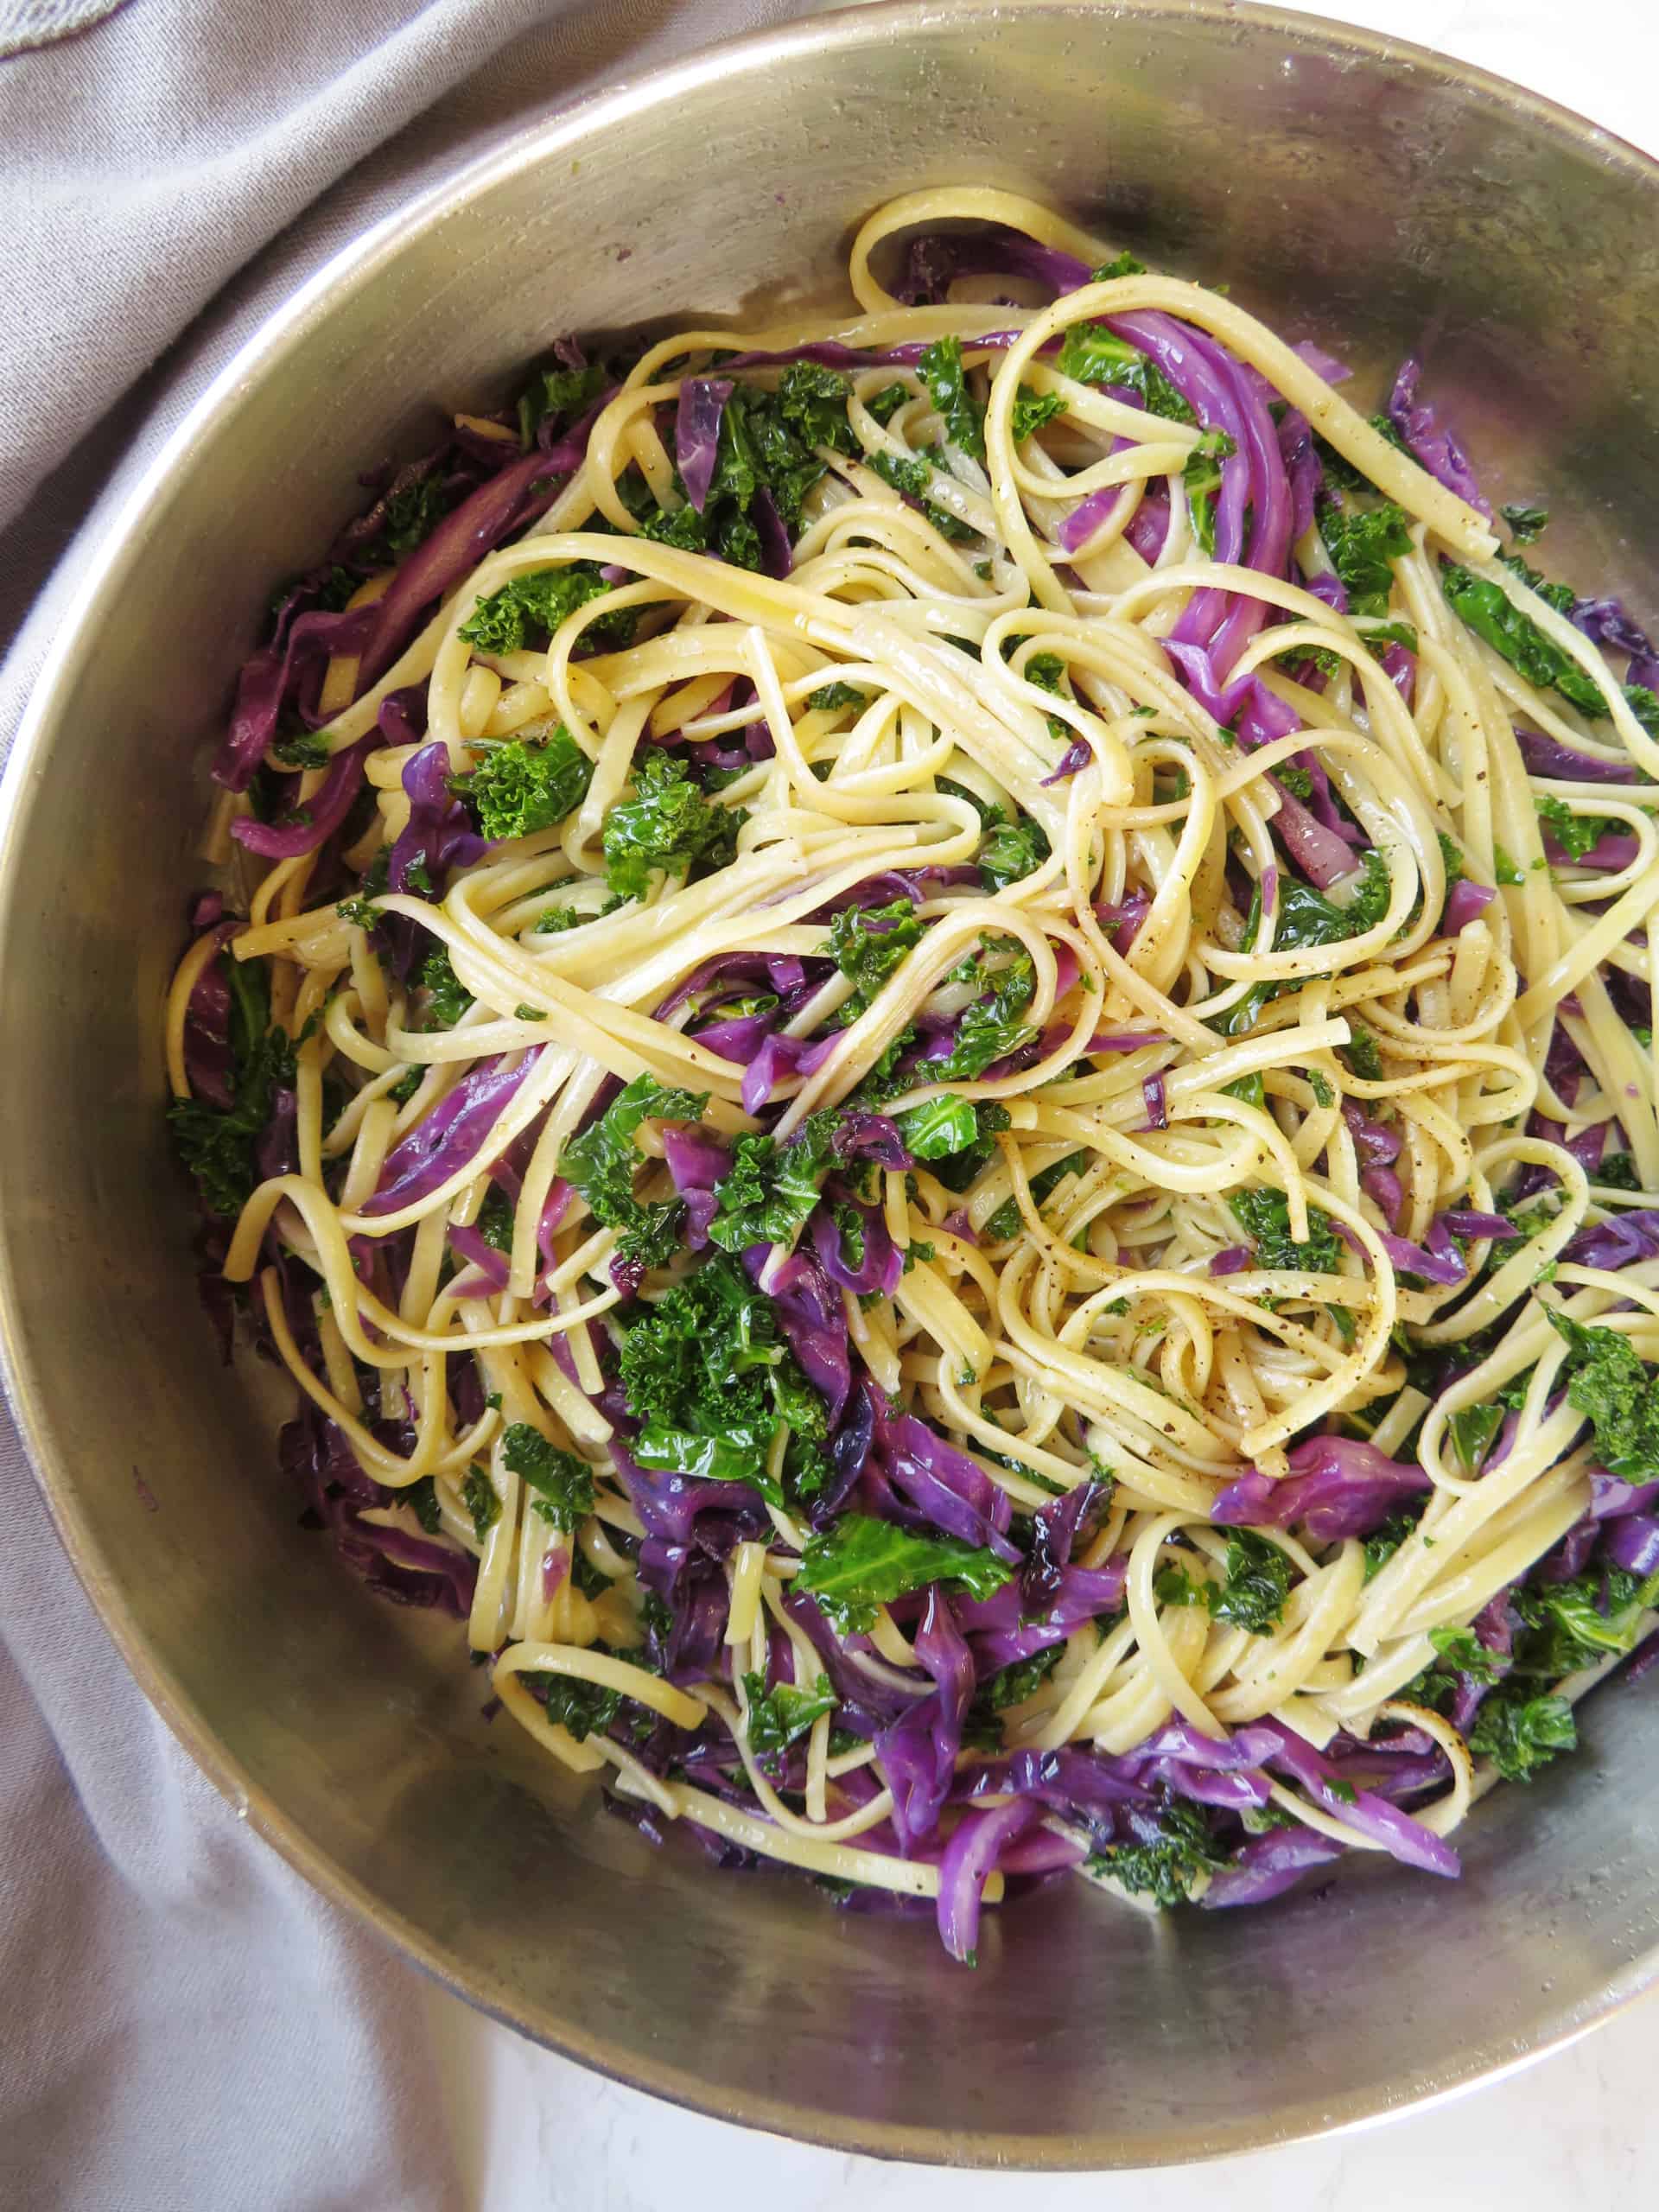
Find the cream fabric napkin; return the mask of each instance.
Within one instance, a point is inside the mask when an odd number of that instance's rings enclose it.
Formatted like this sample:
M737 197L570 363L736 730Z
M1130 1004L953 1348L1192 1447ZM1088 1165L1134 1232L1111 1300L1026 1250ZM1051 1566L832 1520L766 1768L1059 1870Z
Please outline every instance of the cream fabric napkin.
M276 304L359 230L501 135L585 91L728 34L810 11L772 0L0 0L0 195L5 209L7 298L0 319L0 757L3 757L87 543L207 381ZM93 2212L425 2212L461 2203L410 1971L321 1901L237 1820L171 1739L119 1662L61 1553L10 1423L0 1411L0 2205Z

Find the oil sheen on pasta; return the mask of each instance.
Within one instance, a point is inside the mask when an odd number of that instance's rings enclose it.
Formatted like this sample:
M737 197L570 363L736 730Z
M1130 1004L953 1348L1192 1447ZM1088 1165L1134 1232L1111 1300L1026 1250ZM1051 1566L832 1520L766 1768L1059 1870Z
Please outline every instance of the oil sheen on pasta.
M1353 1851L1453 1877L1452 1834L1496 1776L1526 1781L1575 1744L1577 1695L1648 1636L1659 1554L1659 1210L1651 994L1659 669L1628 613L1529 568L1536 510L1492 511L1408 362L1379 416L1351 406L1338 360L1006 194L912 194L870 218L840 315L754 332L690 331L619 359L560 340L515 414L459 418L284 594L238 690L196 926L167 1008L174 1127L200 1193L206 1290L227 1324L233 1298L302 1393L281 1448L312 1513L385 1595L458 1612L506 1717L659 1841L806 1870L841 1902L931 1910L950 1951L974 1959L982 1904L1071 1868L1135 1905L1253 1904Z

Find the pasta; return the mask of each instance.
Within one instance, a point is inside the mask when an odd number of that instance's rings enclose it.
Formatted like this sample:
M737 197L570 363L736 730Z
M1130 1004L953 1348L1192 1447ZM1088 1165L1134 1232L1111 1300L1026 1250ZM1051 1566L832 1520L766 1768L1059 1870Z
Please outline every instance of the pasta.
M1253 1904L1354 1851L1455 1875L1454 1831L1492 1778L1525 1779L1574 1741L1577 1694L1649 1636L1659 1579L1659 1171L1649 923L1658 898L1659 662L1624 608L1548 582L1519 556L1543 518L1491 509L1407 364L1383 416L1357 412L1331 356L1285 344L1224 295L1150 270L1006 193L913 194L873 215L853 247L847 313L753 333L690 330L614 362L562 340L517 416L460 416L442 451L400 472L288 594L238 686L194 926L165 1014L174 1130L202 1197L208 1286L222 1319L230 1292L301 1393L282 1456L349 1558L385 1595L458 1611L506 1718L657 1837L694 1835L722 1864L777 1859L851 1898L924 1903L955 1955L974 1957L982 1903L1070 1867L1134 1904Z

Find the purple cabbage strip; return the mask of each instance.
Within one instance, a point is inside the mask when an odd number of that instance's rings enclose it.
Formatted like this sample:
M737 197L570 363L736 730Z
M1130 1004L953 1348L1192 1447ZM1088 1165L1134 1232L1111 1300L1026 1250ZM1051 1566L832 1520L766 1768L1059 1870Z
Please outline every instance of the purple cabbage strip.
M1179 632L1164 644L1185 687L1219 724L1236 724L1240 743L1247 751L1294 733L1301 725L1294 711L1255 677L1223 684L1207 649L1181 641ZM1278 784L1281 808L1274 821L1287 850L1309 880L1322 888L1352 872L1358 862L1348 845L1358 835L1338 813L1324 766L1311 754L1304 757L1313 785L1313 804L1308 808Z
M1644 1580L1659 1570L1659 1518L1650 1514L1637 1513L1614 1519L1607 1526L1604 1547L1606 1557L1616 1566Z
M280 1085L274 1090L269 1116L254 1150L256 1172L262 1181L298 1170L298 1154L296 1123L297 1094L290 1085Z
M1612 761L1585 753L1537 733L1520 728L1516 732L1523 761L1529 773L1546 779L1627 785L1636 780L1637 771L1629 761Z
M1264 1904L1289 1891L1309 1868L1327 1865L1344 1855L1345 1846L1300 1824L1293 1827L1274 1830L1245 1841L1225 1868L1213 1875L1199 1902L1203 1909L1212 1910Z
M1132 1804L1147 1805L1155 1801L1150 1784L1124 1771L1126 1762L1109 1759L1074 1745L1054 1750L1023 1750L963 1773L957 1784L970 1799L988 1795L1011 1794L1082 1818L1096 1830L1111 1830L1118 1807Z
M890 1670L876 1675L859 1665L860 1654L855 1646L842 1643L810 1595L793 1591L784 1600L785 1610L812 1643L840 1702L842 1718L872 1738L897 1721L917 1699L926 1694L926 1683L918 1675L913 1695L906 1694L893 1681ZM842 1787L851 1777L842 1777Z
M1501 1214L1469 1208L1450 1209L1440 1217L1450 1234L1470 1241L1485 1239L1505 1240L1514 1235L1513 1225Z
M898 1125L888 1116L874 1112L852 1111L841 1117L832 1135L831 1146L838 1159L865 1158L892 1172L906 1172L916 1164L904 1144Z
M710 1192L729 1170L732 1157L724 1141L713 1131L696 1123L664 1122L660 1130L664 1159L677 1193L683 1197L694 1191Z
M1128 1052L1167 1043L1168 1039L1160 1033L1146 1032L1128 1032L1124 1033L1097 1033L1090 1039L1087 1049L1091 1055Z
M1018 1565L1022 1555L1006 1534L1013 1511L1007 1493L975 1462L912 1414L887 1415L883 1409L876 1416L876 1439L889 1480L903 1498L937 1528L977 1547L991 1548L1000 1559Z
M1592 872L1613 873L1630 866L1636 857L1640 845L1635 832L1610 828L1600 835L1596 843L1580 855L1570 855L1548 824L1543 829L1542 838L1546 856L1552 867L1577 866Z
M295 818L288 822L264 823L251 817L238 818L231 824L231 835L251 852L271 860L295 858L315 851L339 830L362 783L365 759L382 741L377 734L332 756L323 783Z
M942 302L951 281L958 276L1011 274L1045 285L1058 296L1090 283L1091 272L1087 264L1059 249L1043 246L1011 226L993 223L969 235L927 234L911 242L905 273L893 296L911 305Z
M673 1620L664 1656L667 1680L683 1688L716 1676L729 1610L729 1592L726 1576L718 1564L706 1560L683 1568L671 1599Z
M1382 1240L1395 1267L1436 1285L1451 1287L1463 1281L1468 1274L1467 1264L1457 1249L1442 1216L1434 1217L1423 1245L1386 1234Z
M1599 1171L1607 1136L1612 1125L1606 1121L1590 1126L1567 1141L1565 1148L1583 1166L1592 1181Z
M1059 1834L1035 1827L1003 1850L998 1864L1006 1876L1039 1875L1076 1868L1088 1854L1088 1844L1081 1838Z
M508 1256L492 1247L475 1227L452 1225L448 1231L448 1241L456 1254L470 1266L479 1270L496 1291L505 1290L509 1276Z
M1319 1436L1301 1440L1288 1453L1289 1475L1274 1480L1251 1468L1220 1492L1212 1503L1211 1518L1218 1525L1287 1528L1301 1523L1314 1541L1324 1543L1370 1535L1402 1503L1429 1490L1430 1479L1419 1467L1390 1459L1367 1442L1343 1437Z
M762 485L754 494L750 511L760 543L762 572L779 581L788 577L792 569L792 546L771 487Z
M607 391L557 447L515 458L454 510L401 565L387 591L370 610L375 624L362 650L358 677L359 693L370 688L392 663L414 631L423 611L470 573L513 532L550 505L559 477L572 474L585 455L588 429L612 393Z
M441 897L450 868L467 868L476 863L490 848L474 831L467 810L448 789L450 769L448 747L436 741L416 752L404 764L401 781L410 803L410 820L393 847L387 875L393 892ZM423 893L418 880L411 881L410 872L417 867L423 868L431 889ZM382 709L381 723L385 730L394 702L389 700Z
M1342 1789L1331 1787L1341 1778L1334 1765L1281 1722L1270 1718L1259 1725L1279 1737L1281 1745L1268 1763L1293 1777L1320 1808L1378 1844L1402 1863L1451 1879L1460 1874L1460 1862L1456 1851L1418 1821L1370 1790L1355 1791L1351 1803Z
M1234 1772L1258 1767L1279 1748L1276 1736L1260 1724L1245 1724L1228 1734L1211 1738L1184 1718L1173 1716L1128 1754L1131 1758L1150 1758L1211 1771Z
M1160 483L1147 491L1126 526L1123 537L1150 567L1155 565L1166 542L1170 524L1170 497L1166 486Z
M1289 531L1292 543L1299 542L1313 524L1316 501L1323 486L1324 472L1315 450L1311 426L1300 411L1290 408L1281 420L1277 431L1278 444L1286 477L1291 511Z
M1058 524L1056 533L1058 543L1067 553L1075 554L1110 515L1124 494L1125 486L1116 485L1104 486L1084 498ZM1116 451L1124 441L1115 440L1109 451Z
M1454 938L1480 915L1497 896L1495 888L1460 878L1448 891L1442 913L1441 935Z
M999 1809L965 1813L946 1845L939 1866L938 1923L941 1941L952 1957L969 1964L976 1961L982 1897L987 1878L996 1868L1001 1853L1037 1823L1041 1813L1037 1804L1016 1799Z
M1294 344L1291 350L1327 385L1334 386L1351 379L1352 372L1344 364L1326 352L1313 340L1304 340Z
M810 1518L815 1528L826 1528L842 1509L867 1469L874 1440L875 1408L874 1390L867 1379L866 1385L852 1393L841 1421L830 1438L829 1454L832 1473L810 1506Z
M676 462L690 502L700 515L705 509L715 467L721 417L735 387L729 378L686 378L680 386L676 428Z
M647 1541L640 1552L641 1575L664 1580L678 1571L683 1561L668 1554L695 1550L713 1557L726 1557L739 1541L759 1536L770 1526L760 1493L747 1484L695 1478L642 1467L615 1438L610 1446L617 1471L646 1532Z
M1378 658L1379 664L1408 708L1414 705L1418 658L1399 643L1389 643Z
M1311 594L1337 612L1346 614L1349 611L1349 598L1347 590L1338 575L1330 571L1306 579L1305 588Z
M1653 660L1656 652L1646 632L1637 625L1618 598L1608 596L1597 599L1578 599L1571 608L1570 618L1574 626L1592 641L1643 660ZM1643 680L1632 675L1631 681Z
M309 674L319 674L328 659L337 653L360 654L372 628L377 608L363 607L346 613L309 612L292 621L282 647L270 646L251 654L240 671L229 729L211 770L215 781L232 791L245 791L276 735L284 698Z
M1417 398L1422 364L1414 355L1402 362L1388 404L1387 415L1421 466L1446 487L1461 498L1489 523L1493 513L1478 483L1465 453L1451 432L1440 424L1435 409Z
M1362 1189L1373 1201L1391 1230L1397 1223L1405 1200L1404 1187L1400 1177L1392 1167L1380 1165L1363 1168L1361 1177Z
M1471 1624L1476 1640L1492 1662L1492 1673L1499 1681L1510 1672L1517 1618L1510 1604L1508 1589L1498 1591ZM1446 1715L1459 1732L1466 1737L1491 1685L1460 1670L1456 1671L1456 1691ZM1497 1464L1499 1456L1497 1452L1488 1456L1487 1469ZM1515 1421L1512 1414L1506 1423L1506 1427Z
M1022 1602L1032 1611L1058 1598L1063 1584L1063 1570L1069 1566L1079 1530L1090 1518L1103 1496L1101 1484L1088 1479L1039 1509L1033 1516L1030 1549L1020 1578Z
M782 991L804 980L804 974L781 981L773 966L782 957L753 952L734 951L712 957L696 966L655 1009L655 1019L664 1020L693 998L720 985L728 988L745 985L767 987Z
M1147 1116L1143 1128L1147 1131L1156 1131L1168 1128L1168 1119L1164 1078L1160 1074L1152 1074L1142 1078L1142 1091Z
M1564 1023L1557 1022L1552 1032L1544 1069L1545 1078L1566 1108L1572 1108L1575 1103L1580 1085L1588 1069Z
M1095 908L1095 916L1103 931L1109 936L1115 950L1122 956L1128 952L1152 907L1151 893L1142 889L1131 890L1121 901L1103 903Z
M785 1015L781 1004L768 1010L727 1019L716 1019L690 1033L697 1043L737 1067L751 1065L767 1038L773 1033L775 1024Z
M830 1210L821 1204L810 1217L810 1232L817 1257L831 1281L861 1296L878 1292L890 1296L897 1287L903 1271L903 1255L893 1243L881 1212L854 1205L862 1224L863 1254L857 1268L849 1267L842 1256L842 1230Z
M916 1657L934 1680L934 1691L914 1704L876 1738L878 1758L893 1796L893 1826L906 1854L937 1828L940 1813L950 1793L976 1681L973 1659L938 1584L929 1588L925 1615L913 1643Z
M1595 1519L1603 1521L1645 1511L1659 1498L1659 1481L1634 1485L1597 1467L1589 1470L1592 1490L1591 1514Z
M1344 836L1327 827L1307 806L1281 785L1279 808L1273 819L1273 829L1294 863L1310 883L1323 891L1352 873L1358 863L1354 851Z
M183 1039L185 1068L192 1092L225 1112L231 1109L233 1058L229 1039L232 994L224 967L223 946L234 933L235 925L214 923L213 932L220 940L221 952L204 963L187 1005Z
M279 1464L296 1484L315 1518L330 1529L343 1556L378 1594L404 1605L439 1607L463 1619L471 1609L476 1569L471 1558L443 1541L364 1522L359 1516L364 1506L390 1506L402 1496L365 1474L342 1430L308 1405L280 1431ZM397 1433L397 1424L377 1423L377 1433L393 1449L407 1449L408 1437Z
M359 1209L365 1216L378 1217L420 1201L460 1169L475 1161L537 1055L531 1052L510 1067L505 1056L492 1057L476 1064L385 1159L379 1185Z
M1080 739L1074 741L1063 756L1059 764L1052 772L1041 779L1043 787L1050 787L1071 778L1088 766L1093 756L1091 748L1086 741Z
M827 1402L832 1427L840 1423L852 1389L850 1352L843 1307L838 1288L831 1283L814 1252L798 1249L782 1262L772 1276L770 1294L780 1328L809 1381ZM753 1280L759 1281L774 1249L762 1245L746 1250L743 1262Z
M1402 1141L1399 1134L1367 1116L1359 1103L1347 1098L1341 1108L1343 1119L1352 1138L1357 1154L1363 1166L1391 1166L1400 1154Z
M1155 1758L1142 1763L1142 1772L1147 1781L1192 1802L1236 1813L1263 1808L1270 1800L1271 1789L1267 1776L1254 1772L1205 1769L1173 1761Z
M1275 429L1265 406L1223 346L1160 312L1139 312L1105 318L1109 329L1147 353L1190 404L1205 429L1221 430L1232 439L1236 451L1220 463L1221 486L1214 512L1214 554L1217 562L1241 563L1274 575L1283 575L1290 543L1291 501ZM1259 601L1238 601L1213 588L1194 592L1175 629L1176 639L1211 648L1223 671L1229 670L1265 617Z
M1535 1569L1541 1581L1554 1584L1573 1581L1585 1570L1602 1532L1588 1511L1565 1535Z
M1127 1577L1127 1558L1120 1553L1094 1569L1069 1565L1061 1570L1059 1593L1046 1608L1028 1619L1023 1616L1018 1586L1013 1583L988 1601L957 1599L956 1608L960 1623L972 1638L976 1667L981 1681L1061 1641L1085 1622L1122 1611Z
M834 1032L823 1038L804 1039L773 1032L766 1038L745 1071L740 1090L745 1111L755 1115L770 1098L779 1081L788 1075L810 1076L823 1065L836 1047L842 1033Z

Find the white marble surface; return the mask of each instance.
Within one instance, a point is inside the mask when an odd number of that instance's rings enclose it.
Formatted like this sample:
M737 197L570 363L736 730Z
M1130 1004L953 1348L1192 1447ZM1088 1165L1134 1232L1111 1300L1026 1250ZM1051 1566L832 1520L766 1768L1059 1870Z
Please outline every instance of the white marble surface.
M1363 2132L1198 2169L1064 2179L955 2174L830 2153L702 2119L588 2074L473 2014L440 1990L423 1992L442 2060L451 2126L471 2202L500 2212L708 2212L767 2198L803 2212L1025 2212L1103 2211L1197 2212L1215 2203L1217 2182L1246 2205L1280 2203L1301 2212L1554 2212L1574 2203L1611 2212L1649 2200L1653 2156L1659 2152L1659 2002L1647 2001L1563 2051L1497 2084ZM1313 11L1428 45L1526 85L1659 154L1659 0L1331 0Z

